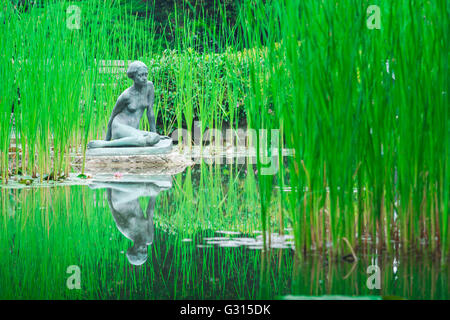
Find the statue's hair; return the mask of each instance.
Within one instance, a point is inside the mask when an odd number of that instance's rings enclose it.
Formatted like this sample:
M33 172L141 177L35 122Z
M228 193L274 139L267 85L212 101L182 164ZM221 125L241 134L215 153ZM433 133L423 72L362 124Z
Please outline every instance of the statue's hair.
M127 251L126 255L130 263L137 266L144 264L147 260L148 256L148 253L146 252L138 252L135 247L136 246L131 246Z
M130 64L127 71L127 75L130 79L134 79L135 74L138 70L140 68L145 68L148 72L148 68L143 62L137 61L135 61L131 63Z

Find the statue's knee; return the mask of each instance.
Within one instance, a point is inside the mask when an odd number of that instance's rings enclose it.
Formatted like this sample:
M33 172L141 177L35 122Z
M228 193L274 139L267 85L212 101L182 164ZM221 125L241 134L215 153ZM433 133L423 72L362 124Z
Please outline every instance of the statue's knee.
M160 136L157 134L149 134L147 137L147 145L150 146L157 144L160 140Z
M146 138L147 137L142 136L138 136L137 139L137 144L140 146L146 146L147 143Z

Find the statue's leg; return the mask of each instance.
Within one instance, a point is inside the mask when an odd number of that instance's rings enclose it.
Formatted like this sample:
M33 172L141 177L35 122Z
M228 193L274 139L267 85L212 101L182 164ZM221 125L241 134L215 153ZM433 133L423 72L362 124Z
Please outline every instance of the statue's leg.
M152 146L154 145L160 141L160 136L154 133L148 132L145 136L143 135L131 137L127 137L113 140L109 141L105 141L102 145L102 147L139 147Z
M120 144L115 146L127 146L129 145L123 145L131 142L130 138L137 140L130 146L152 146L160 141L160 136L156 133L141 130L125 125L121 123L114 123L112 131L112 138L116 141L120 141Z
M143 147L147 145L145 137L141 136L142 137L128 137L109 141L99 140L95 140L88 143L88 149L98 148L111 147Z
M94 141L90 141L87 145L88 150L89 149L96 148L103 148L105 146L105 142L107 142L108 141L100 140L92 140Z
M152 146L158 143L161 139L161 138L158 134L151 132L146 132L146 137L145 135L146 141L146 145L148 146Z
M89 142L88 147L89 149L93 148L116 147L139 147L152 146L159 142L161 138L157 133L140 130L124 124L118 122L114 122L112 130L112 136L113 140L109 141L100 140L96 140Z
M146 146L146 141L145 137L141 136L135 137L127 137L119 139L115 139L110 141L103 141L101 148L102 147L142 147Z
M145 131L140 130L125 124L121 123L117 121L113 121L112 126L112 139L116 140L129 137L136 137L143 136L145 132Z

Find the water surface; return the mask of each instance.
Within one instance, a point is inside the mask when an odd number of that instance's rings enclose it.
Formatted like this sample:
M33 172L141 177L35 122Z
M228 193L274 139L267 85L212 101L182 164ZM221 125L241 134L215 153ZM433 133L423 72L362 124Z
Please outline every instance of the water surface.
M295 247L292 231L287 220L281 229L275 217L265 248L259 218L260 210L253 172L244 166L195 166L175 176L145 176L138 179L125 175L119 179L113 178L94 181L89 185L26 189L1 189L0 252L0 299L270 299L287 297L314 297L326 295L335 295L351 297L381 296L395 296L411 299L448 299L450 295L448 284L449 270L439 259L416 255L401 256L360 256L358 261L339 260L316 254L295 258ZM380 289L368 287L367 282L371 274L366 271L371 264L380 268ZM70 289L76 267L80 272L80 289Z

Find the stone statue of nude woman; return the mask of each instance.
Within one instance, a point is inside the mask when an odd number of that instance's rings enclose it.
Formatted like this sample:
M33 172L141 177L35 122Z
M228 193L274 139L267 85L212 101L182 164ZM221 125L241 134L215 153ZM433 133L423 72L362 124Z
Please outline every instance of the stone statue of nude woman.
M161 136L156 133L156 129L155 118L153 109L154 97L154 86L152 82L147 80L148 74L148 69L146 65L139 61L134 61L129 66L127 72L127 76L134 81L134 84L123 92L118 98L109 121L105 140L94 140L88 143L88 149L111 147L144 147L153 146L163 139L170 139L169 137ZM147 116L150 126L150 132L139 129L140 121L146 108L147 110Z

